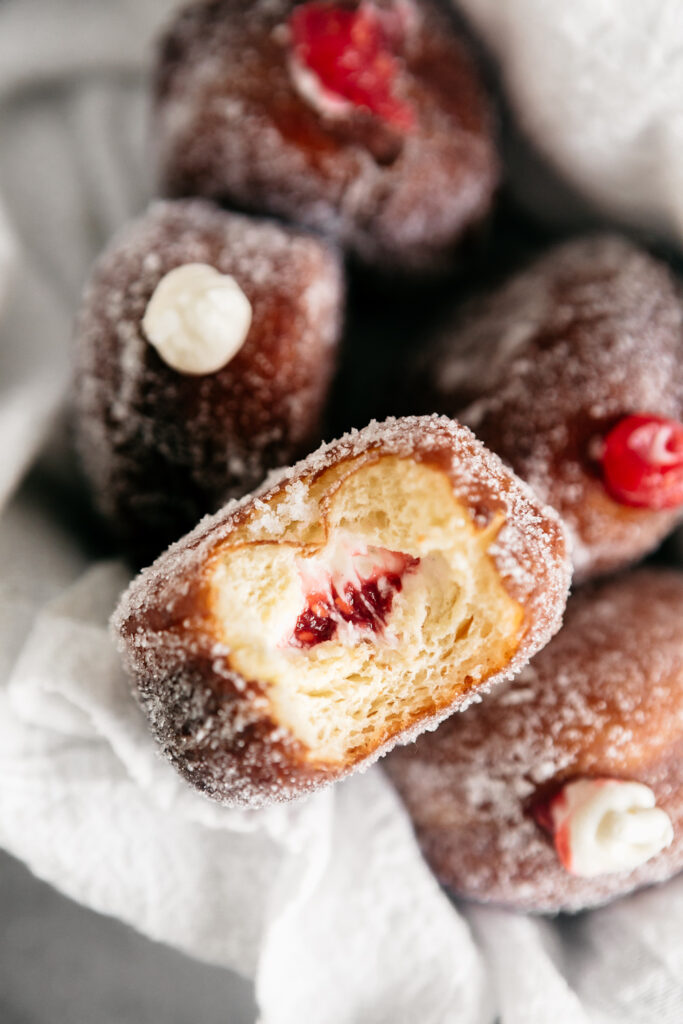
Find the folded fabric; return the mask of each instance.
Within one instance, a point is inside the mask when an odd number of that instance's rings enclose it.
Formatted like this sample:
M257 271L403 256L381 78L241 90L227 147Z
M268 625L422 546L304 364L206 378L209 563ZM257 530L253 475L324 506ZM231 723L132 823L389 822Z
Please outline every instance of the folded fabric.
M124 0L120 3L93 3L88 0L7 0L0 8L0 199L0 302L0 427L4 451L0 464L0 509L32 460L68 391L69 345L77 297L92 260L112 232L133 211L142 207L150 191L145 135L146 100L141 73L154 29L171 8L167 0Z
M481 36L498 64L506 101L511 106L517 126L564 182L592 203L596 214L611 216L625 224L683 245L683 104L683 9L677 0L640 0L631 4L616 0L575 0L570 4L555 4L542 0L454 0ZM529 208L566 224L580 210L576 203L532 162L517 153L509 153L508 170L513 186Z
M256 978L264 1022L283 1024L303 1019L334 1022L350 1020L354 1008L367 1007L367 1020L443 1022L457 1006L463 1023L482 1021L483 975L479 955L464 924L422 863L398 800L379 771L303 802L250 813L215 806L189 787L158 754L129 689L107 627L107 619L126 577L121 565L106 563L97 565L38 614L0 698L0 843L28 864L34 872L85 904L122 918L154 938L169 942L200 958L231 967ZM16 635L18 610L11 595L0 595L0 622Z
M0 204L0 313L1 315L9 285L15 253L15 241L12 233L3 207Z
M16 241L3 207L0 203L0 338L2 342L0 361L0 436L3 440L3 456L0 462L0 509L35 454L43 437L47 420L54 410L61 388L59 381L51 381L40 373L40 368L35 366L17 368L17 354L24 347L19 344L12 346L9 340L13 327L8 306L12 306L10 291L19 290L20 264ZM15 294L14 313L18 307Z

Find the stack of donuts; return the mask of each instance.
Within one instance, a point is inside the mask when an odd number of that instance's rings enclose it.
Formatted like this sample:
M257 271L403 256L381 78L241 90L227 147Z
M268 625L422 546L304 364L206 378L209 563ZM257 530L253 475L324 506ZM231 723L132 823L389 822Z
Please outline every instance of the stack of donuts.
M195 0L177 13L158 44L152 130L160 198L113 239L93 268L76 322L74 404L75 439L94 502L122 549L142 570L121 599L112 623L135 696L162 751L193 786L224 804L254 808L303 796L380 758L410 814L425 859L452 894L542 912L582 909L675 874L683 859L683 572L639 566L683 520L683 305L671 268L623 237L597 234L551 246L490 291L454 308L432 332L434 296L462 292L461 283L494 271L501 171L494 104L469 37L431 0ZM375 324L404 295L420 325L418 345L402 346L376 382L373 415L388 408L398 366L406 383L396 417L367 423L318 448L336 421L352 422L350 393L369 347L361 322L370 305ZM365 306L353 304L362 278Z

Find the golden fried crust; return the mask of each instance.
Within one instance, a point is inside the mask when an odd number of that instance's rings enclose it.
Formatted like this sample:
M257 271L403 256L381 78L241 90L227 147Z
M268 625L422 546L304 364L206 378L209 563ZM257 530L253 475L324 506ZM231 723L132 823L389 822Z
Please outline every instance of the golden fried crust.
M147 561L197 523L200 517L259 485L271 468L291 463L319 442L321 418L335 364L343 298L342 272L336 252L317 238L269 222L227 213L204 201L155 202L143 216L125 227L98 260L83 298L77 325L74 399L76 436L81 459L99 508L137 560ZM180 373L165 363L147 340L141 322L158 282L171 270L186 263L204 263L234 277L251 304L253 315L247 339L238 353L220 371L195 377Z
M408 749L395 751L385 764L412 817L424 855L443 884L456 894L533 911L579 910L673 875L683 864L683 575L671 571L641 570L583 590L569 601L562 631L512 683L498 689L485 702L452 719ZM528 811L567 781L583 777L624 779L648 785L673 823L674 843L634 871L584 878L571 875L560 864L551 842Z
M296 90L289 70L287 20L296 5L288 0L210 0L189 5L179 13L161 40L155 78L154 138L162 188L170 196L200 195L259 212L270 212L326 233L369 263L420 271L448 263L455 243L488 213L499 177L499 161L493 137L493 114L474 63L446 15L430 3L418 3L415 31L402 54L405 97L417 110L417 126L404 137L360 109L341 121L324 119Z
M134 580L112 620L135 692L164 751L190 781L211 796L228 803L251 806L292 798L371 762L397 742L405 742L471 699L475 692L520 668L557 631L566 599L570 573L563 529L556 517L463 427L444 418L422 417L373 424L320 449L292 469L284 471L257 493L207 519ZM376 742L374 748L357 750L351 758L329 765L311 758L311 752L274 718L266 684L261 680L245 679L235 671L212 605L213 567L224 552L243 539L251 520L277 507L278 500L303 484L306 493L313 493L317 482L332 472L337 480L388 457L400 457L437 468L450 482L454 496L468 508L472 523L483 531L497 516L501 524L489 553L504 592L524 613L508 659L476 684L462 680L448 707L432 707Z
M600 441L624 415L643 413L683 420L683 308L669 269L618 236L598 236L568 242L549 252L452 325L437 343L429 367L432 407L461 419L547 502L559 511L572 536L576 580L586 579L633 564L658 545L681 517L680 509L657 511L629 507L612 499L604 485L598 456Z

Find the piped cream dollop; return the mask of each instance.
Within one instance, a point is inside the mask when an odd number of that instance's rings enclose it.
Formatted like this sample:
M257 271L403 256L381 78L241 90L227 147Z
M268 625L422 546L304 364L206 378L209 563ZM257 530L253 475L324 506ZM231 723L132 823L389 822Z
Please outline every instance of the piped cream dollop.
M252 321L252 308L248 298L232 276L223 274L208 264L188 263L170 270L159 282L147 306L142 323L145 334L164 362L179 373L191 375L203 375L217 372L231 361L245 342Z
M613 779L600 778L577 780L566 785L550 804L555 846L563 866L572 874L586 878L632 870L649 860L669 846L673 839L673 828L669 816L657 806L653 790L643 784Z

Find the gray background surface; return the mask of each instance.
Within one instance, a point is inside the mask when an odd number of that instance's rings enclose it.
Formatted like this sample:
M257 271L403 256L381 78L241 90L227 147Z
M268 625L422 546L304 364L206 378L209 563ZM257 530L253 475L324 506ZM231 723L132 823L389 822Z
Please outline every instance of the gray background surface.
M148 941L123 924L84 909L33 877L19 862L0 851L0 1024L196 1024L254 1024L256 1014L250 985L232 972L201 964L165 946Z

